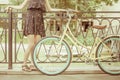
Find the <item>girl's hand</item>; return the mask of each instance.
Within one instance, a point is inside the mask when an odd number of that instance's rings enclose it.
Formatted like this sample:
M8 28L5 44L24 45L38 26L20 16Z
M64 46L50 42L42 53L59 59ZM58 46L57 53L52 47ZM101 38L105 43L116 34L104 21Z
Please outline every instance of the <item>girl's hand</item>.
M68 11L78 13L80 12L77 10L72 9L68 9Z
M5 12L7 12L7 13L11 11L13 9L11 8L13 7L9 6L5 8Z
M50 10L53 11L57 11L55 12L59 11L57 12L62 11L67 11L64 9L57 9L53 8L53 9Z

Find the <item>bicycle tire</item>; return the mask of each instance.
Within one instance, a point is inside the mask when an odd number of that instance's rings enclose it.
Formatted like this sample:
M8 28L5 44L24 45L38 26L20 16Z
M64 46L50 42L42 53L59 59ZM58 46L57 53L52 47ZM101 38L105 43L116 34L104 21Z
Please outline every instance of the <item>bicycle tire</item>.
M71 62L72 54L71 56L71 51L67 43L66 43L63 39L60 46L59 44L60 47L58 47L58 44L60 40L60 38L55 36L49 36L51 37L46 37L40 40L36 45L34 49L33 58L33 62L35 66L38 70L44 74L49 75L57 75L63 72L67 69Z
M104 70L104 72L109 74L112 75L119 75L120 73L120 35L111 35L113 36L109 36L102 40L98 46L96 50L96 58L99 58L97 59L98 65L103 72Z

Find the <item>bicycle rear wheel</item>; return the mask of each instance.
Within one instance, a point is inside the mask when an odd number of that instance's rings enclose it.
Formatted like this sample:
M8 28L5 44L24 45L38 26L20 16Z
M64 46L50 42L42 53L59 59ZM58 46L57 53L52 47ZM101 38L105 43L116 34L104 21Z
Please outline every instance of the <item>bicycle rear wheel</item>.
M38 70L47 75L56 75L61 73L65 71L70 64L71 62L71 52L69 47L67 43L63 40L60 45L60 39L59 37L55 37L51 36L53 37L46 37L40 40L37 44L34 49L33 58L34 65L35 65Z
M96 58L98 58L98 64L101 69L102 70L107 73L109 74L116 75L120 74L120 36L110 36L106 38L101 42L100 43L97 48L96 53Z

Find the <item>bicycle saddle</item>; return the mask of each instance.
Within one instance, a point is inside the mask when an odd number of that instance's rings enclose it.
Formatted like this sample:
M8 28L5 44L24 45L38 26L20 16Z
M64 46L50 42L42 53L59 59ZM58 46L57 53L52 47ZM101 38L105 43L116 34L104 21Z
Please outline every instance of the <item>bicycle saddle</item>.
M93 27L91 28L100 29L104 29L108 26L104 25L94 25L90 27Z

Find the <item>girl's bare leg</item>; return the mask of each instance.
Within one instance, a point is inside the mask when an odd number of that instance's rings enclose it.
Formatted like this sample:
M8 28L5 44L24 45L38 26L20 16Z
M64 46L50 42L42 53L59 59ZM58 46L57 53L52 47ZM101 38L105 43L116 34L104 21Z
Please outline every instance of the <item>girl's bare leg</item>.
M34 45L31 52L33 52L33 50L35 46L41 38L41 36L39 35L35 35L34 38ZM31 65L34 65L32 58L32 54L34 53L31 53Z
M28 46L25 52L23 66L22 64L22 68L24 71L28 71L31 70L30 71L35 69L34 64L33 66L32 56L33 50L35 46L35 45L40 39L40 35L29 35L27 36L28 40ZM31 57L31 64L30 68L27 66L27 61L29 57L30 55Z
M28 46L25 52L24 56L24 60L23 65L26 65L27 63L27 61L29 57L31 52L34 45L34 35L29 35L27 36L28 40Z

